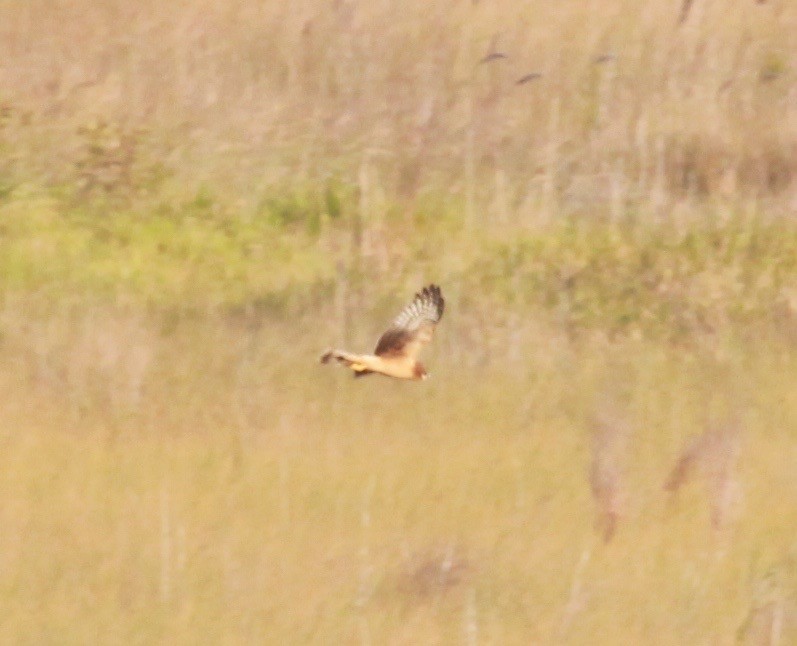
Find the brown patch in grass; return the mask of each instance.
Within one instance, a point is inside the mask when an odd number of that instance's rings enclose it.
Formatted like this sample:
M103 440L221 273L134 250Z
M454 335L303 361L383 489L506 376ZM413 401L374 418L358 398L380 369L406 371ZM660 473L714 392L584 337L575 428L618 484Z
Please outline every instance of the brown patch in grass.
M708 428L704 433L688 442L680 454L665 482L664 489L674 496L697 472L705 479L708 492L712 526L717 530L724 525L738 496L738 483L735 476L735 468L739 452L740 436L740 429L737 423L727 423L721 426Z
M757 133L751 140L738 144L733 144L717 136L702 134L684 137L677 135L670 138L665 145L663 167L669 190L674 195L681 196L690 195L704 197L714 194L759 194L778 195L788 190L793 184L795 174L793 164L793 144L776 137L767 137Z
M436 550L413 554L404 564L399 578L398 589L401 593L411 597L424 597L444 595L465 583L471 570L471 565L467 559L456 553L456 549L451 546L443 550Z

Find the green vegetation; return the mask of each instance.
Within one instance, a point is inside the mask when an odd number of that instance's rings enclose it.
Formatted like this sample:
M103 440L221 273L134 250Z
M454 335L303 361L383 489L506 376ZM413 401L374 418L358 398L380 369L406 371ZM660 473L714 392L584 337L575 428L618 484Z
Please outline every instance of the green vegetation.
M797 167L793 107L797 4L694 0L681 23L678 3L534 3L389 4L232 1L52 3L0 1L0 477L0 640L4 643L363 643L779 644L797 640L797 491L793 476L797 441ZM366 349L415 290L432 281L442 284L448 308L426 362L433 379L418 385L351 377L316 361L321 349L340 344Z
M367 298L385 298L385 290L366 279L378 274L388 280L388 293L414 290L425 275L453 286L457 309L474 315L490 311L499 318L509 313L553 317L572 331L594 330L702 343L704 335L726 331L790 333L797 304L797 224L770 219L762 213L728 213L705 206L702 219L680 225L629 220L622 223L588 222L570 218L536 231L468 231L459 210L440 207L388 221L370 251L358 240L356 206L341 192L323 188L317 192L286 193L254 206L251 211L235 213L204 190L187 201L140 211L128 206L106 214L104 202L75 205L70 195L14 190L1 202L0 287L5 294L36 293L83 298L140 303L162 311L176 308L238 310L270 303L275 317L293 317L318 302L332 304L337 290L357 291L367 311Z

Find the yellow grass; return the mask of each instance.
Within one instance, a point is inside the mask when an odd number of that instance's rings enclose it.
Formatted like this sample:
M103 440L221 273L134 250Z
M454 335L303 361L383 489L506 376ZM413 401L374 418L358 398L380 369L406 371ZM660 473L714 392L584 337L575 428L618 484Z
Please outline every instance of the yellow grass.
M428 359L433 379L417 385L376 378L355 381L344 371L316 364L308 330L258 328L233 319L185 321L162 333L156 321L94 311L89 323L50 317L47 337L7 327L0 391L3 605L1 633L5 642L282 643L728 643L778 633L787 642L795 636L793 544L797 518L794 480L795 362L763 344L756 355L733 347L720 363L699 351L666 351L641 341L567 340L550 331L523 337L521 358L500 355L478 367L438 350ZM707 463L701 463L673 496L663 489L671 470L695 437L730 420L739 426L738 446L718 488ZM594 418L626 435L611 449L620 501L615 536L604 542L601 502L590 494ZM81 357L101 356L108 334L115 334L112 355L80 367Z

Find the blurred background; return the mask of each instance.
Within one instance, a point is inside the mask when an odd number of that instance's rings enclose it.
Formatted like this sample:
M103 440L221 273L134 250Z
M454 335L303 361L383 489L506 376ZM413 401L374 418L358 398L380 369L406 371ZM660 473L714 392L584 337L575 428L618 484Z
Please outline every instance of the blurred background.
M797 641L797 51L797 4L784 0L704 0L519 3L507 0L426 2L141 0L0 0L0 594L2 643L783 644ZM433 378L420 384L352 376L316 363L329 345L366 351L415 292L430 281L441 284L448 308L424 360Z

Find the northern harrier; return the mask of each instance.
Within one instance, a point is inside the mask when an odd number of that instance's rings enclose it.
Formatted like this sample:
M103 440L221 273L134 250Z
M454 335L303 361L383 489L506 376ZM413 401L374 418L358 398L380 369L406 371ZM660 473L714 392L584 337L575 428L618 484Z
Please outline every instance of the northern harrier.
M400 379L422 380L428 377L427 372L417 358L423 346L432 340L436 325L442 317L445 303L439 286L432 284L417 293L411 303L405 307L379 339L374 354L354 354L340 350L328 350L321 357L321 363L327 363L334 359L350 368L356 377L377 373Z

